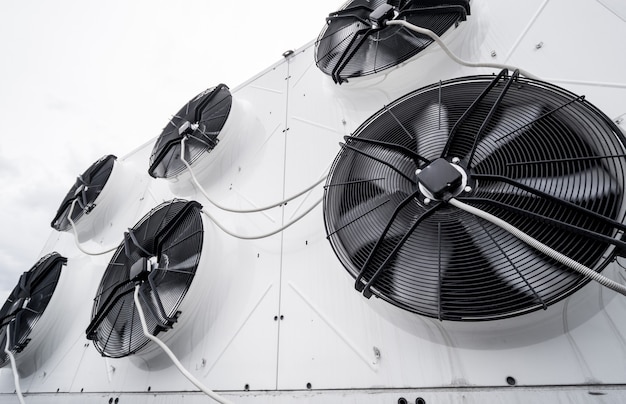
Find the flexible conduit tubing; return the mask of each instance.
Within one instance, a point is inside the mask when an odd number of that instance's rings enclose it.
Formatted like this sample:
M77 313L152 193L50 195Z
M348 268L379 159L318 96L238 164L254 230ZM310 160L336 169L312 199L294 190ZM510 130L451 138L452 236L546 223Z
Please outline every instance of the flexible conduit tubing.
M590 278L604 286L626 296L626 286L616 282L602 275L546 245L507 222L489 213L464 203L452 198L448 203L456 207L490 222L500 227L532 247L583 275Z
M207 395L217 402L224 404L232 404L232 402L222 397L206 387L184 367L173 352L169 348L166 344L156 337L149 333L146 323L144 312L138 296L140 285L136 285L134 293L134 301L136 305L142 327L143 332L145 336L157 344L168 356L181 373L192 383Z

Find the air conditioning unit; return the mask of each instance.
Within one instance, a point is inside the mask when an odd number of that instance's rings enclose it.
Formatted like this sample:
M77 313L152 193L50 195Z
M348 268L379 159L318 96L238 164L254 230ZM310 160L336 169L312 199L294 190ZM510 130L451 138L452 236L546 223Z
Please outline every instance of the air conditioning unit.
M73 271L80 267L101 280L97 285L65 277L62 299L92 309L89 317L80 311L57 336L65 344L45 344L52 351L29 368L18 350L23 342L12 342L25 397L48 402L202 402L201 390L221 402L404 403L600 402L621 403L626 399L626 249L626 135L623 129L625 85L619 68L626 58L608 39L626 37L626 18L612 2L415 0L351 0L329 14L318 37L233 90L222 84L198 94L174 115L158 137L120 160L108 157L96 163L71 190L53 222L62 230L70 230L73 219L80 241L106 237L121 243L110 258L92 257L70 248L54 233L45 248L65 254ZM2 310L3 325L29 313L25 288L20 286ZM0 398L14 395L13 371L0 368ZM44 337L42 318L33 328L23 354ZM128 211L128 202L149 194L138 210L150 211L137 222L137 210ZM46 321L61 321L67 313L49 304ZM116 174L118 165L133 167L132 174Z
M47 360L54 351L54 346L60 344L67 336L56 326L60 323L68 324L68 318L60 318L60 313L67 308L67 293L71 284L71 279L63 272L68 259L55 252L44 256L28 271L23 273L15 287L0 310L2 354L0 356L0 366L5 367L10 363L10 354L15 356L16 367L22 376L28 376L32 374Z
M137 168L136 163L118 160L115 155L107 155L93 163L83 174L79 176L61 203L51 224L56 231L74 233L77 242L82 243L92 241L100 244L113 242L124 229L133 222L140 211L143 199L149 183L146 178L142 177Z
M140 357L136 364L143 365L163 352L144 335L133 296L134 288L139 286L139 295L149 331L171 345L178 339L185 339L185 345L189 345L190 331L202 317L210 322L210 316L204 316L220 306L221 294L228 284L225 274L211 263L211 255L220 250L221 242L213 237L211 231L205 233L207 224L201 213L202 206L198 202L173 199L154 208L131 229L124 233L123 241L115 252L104 273L94 299L91 321L86 330L87 337L101 355L109 358ZM215 306L209 311L205 305Z
M173 194L187 197L197 192L197 186L209 186L236 168L235 162L263 137L263 128L254 115L248 102L233 97L225 84L220 84L202 92L193 98L171 118L156 141L150 156L148 173L153 177L166 179Z

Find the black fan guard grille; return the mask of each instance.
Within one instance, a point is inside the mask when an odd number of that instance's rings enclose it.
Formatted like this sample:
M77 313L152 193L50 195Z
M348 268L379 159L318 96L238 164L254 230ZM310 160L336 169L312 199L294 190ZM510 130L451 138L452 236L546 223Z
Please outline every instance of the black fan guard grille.
M85 214L89 214L95 207L95 201L104 188L108 180L113 169L116 158L114 155L107 155L95 162L81 175L77 179L75 183L70 189L60 205L54 218L51 223L51 226L58 231L68 231L71 226L68 217L72 204L76 201L72 214L72 219L75 223Z
M229 115L232 104L232 97L228 87L224 84L220 84L199 94L191 100L174 116L169 121L156 141L150 157L149 174L155 178L169 178L177 176L187 168L180 158L180 144L183 137L187 136L185 155L185 160L191 165L205 154L213 150L219 141L218 137Z
M473 76L439 83L417 90L396 101L373 116L346 140L331 169L324 197L324 217L329 240L340 261L356 280L356 288L368 297L373 294L409 311L444 320L492 320L521 314L546 307L572 293L588 282L584 277L528 246L500 228L445 203L450 196L491 213L586 266L600 271L626 246L622 243L626 158L623 135L613 122L585 99L548 83L521 78L504 71L497 76ZM462 188L435 200L418 185L416 172L441 156L449 162L456 157L467 179Z
M422 51L434 41L430 37L415 33L403 27L395 26L387 26L372 17L379 10L386 7L391 8L387 19L403 20L421 27L429 29L438 35L442 35L451 27L465 20L470 11L469 0L417 0L411 1L355 0L348 3L340 10L329 15L326 25L318 37L315 48L315 60L319 69L332 77L335 82L340 83L352 77L358 77L373 74L402 63Z
M8 362L8 356L4 351L7 335L6 331L9 324L11 328L9 344L11 352L20 353L30 341L30 334L45 311L53 295L59 280L62 267L67 263L67 259L54 252L43 257L28 271L24 273L0 310L0 343L2 347L0 357L0 368Z
M149 340L143 333L133 295L135 286L140 284L140 297L148 328L153 335L171 328L176 321L179 314L178 309L192 283L198 267L202 250L203 238L203 226L200 212L202 207L196 202L174 199L155 208L126 233L124 242L118 248L106 269L95 297L92 313L92 320L86 331L88 339L92 339L98 351L104 356L119 358L133 354L145 346ZM151 258L156 259L157 265L149 272L143 270Z

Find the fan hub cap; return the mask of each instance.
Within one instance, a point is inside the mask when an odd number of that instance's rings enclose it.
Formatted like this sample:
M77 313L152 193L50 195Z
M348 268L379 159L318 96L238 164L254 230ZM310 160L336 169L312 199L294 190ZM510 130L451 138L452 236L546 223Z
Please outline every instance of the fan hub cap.
M389 20L394 18L396 12L393 6L387 3L383 3L373 11L369 14L369 19L372 25L372 28L381 28L384 26L385 22Z
M136 283L141 283L147 279L150 272L156 267L158 267L158 262L156 257L151 257L149 258L143 257L132 265L129 271L129 278Z
M184 122L184 123L180 125L178 129L179 135L183 136L192 134L195 131L194 126L191 122L187 121ZM196 127L197 129L197 125L195 125Z
M462 193L467 185L468 176L464 169L458 164L452 164L443 158L438 158L422 169L416 171L419 189L423 195L432 200L447 200Z

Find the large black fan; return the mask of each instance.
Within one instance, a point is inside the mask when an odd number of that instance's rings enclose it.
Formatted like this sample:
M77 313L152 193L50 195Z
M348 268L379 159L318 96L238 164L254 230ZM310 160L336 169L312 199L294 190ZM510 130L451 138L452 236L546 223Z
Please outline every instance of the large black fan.
M374 294L404 309L431 317L448 320L488 320L512 316L547 307L583 286L589 280L523 243L503 229L448 204L451 197L495 215L556 250L599 272L626 246L619 235L623 232L626 155L624 135L608 117L584 99L556 86L503 71L496 76L472 76L439 83L412 92L370 117L344 144L333 165L325 187L324 214L328 239L341 262L356 281L356 288L368 297Z
M329 15L326 25L317 39L315 50L316 65L325 73L331 76L335 82L341 83L349 78L369 75L399 64L420 52L433 42L430 37L415 33L403 27L384 25L387 20L403 20L441 35L454 25L465 20L470 11L469 0L354 0L349 2L340 10Z
M21 352L30 341L30 334L43 314L54 292L60 277L62 266L67 263L67 259L54 252L43 257L28 271L22 274L17 285L13 290L0 311L1 344L0 367L5 365L9 356L3 351L9 337L9 349L15 353ZM6 330L10 323L10 335L6 336Z
M171 178L183 172L186 168L180 157L180 144L183 137L187 137L185 155L185 159L190 165L204 154L210 152L218 144L218 136L228 118L232 103L232 97L228 87L224 84L220 84L201 93L187 103L168 123L155 143L150 159L149 174L155 178Z
M95 208L95 201L105 186L113 169L114 163L117 158L113 155L107 155L92 164L82 175L78 176L77 180L63 200L51 224L53 228L59 231L65 231L69 230L71 226L68 217L72 204L76 201L72 214L72 220L75 222L81 218L84 214L88 214Z
M145 346L150 341L143 333L133 296L135 286L140 285L139 293L149 331L154 335L172 328L179 314L179 307L194 278L202 252L203 230L201 207L198 203L174 199L153 209L125 234L124 241L116 251L103 276L95 298L92 313L92 320L86 331L88 339L93 340L97 349L103 356L122 357L133 354Z

